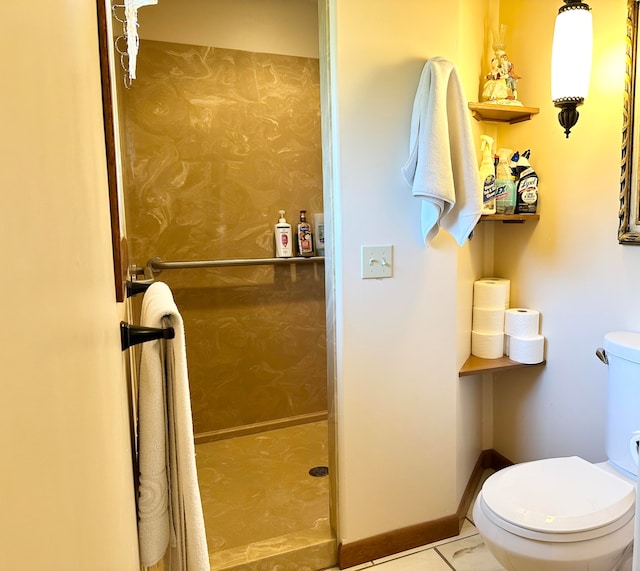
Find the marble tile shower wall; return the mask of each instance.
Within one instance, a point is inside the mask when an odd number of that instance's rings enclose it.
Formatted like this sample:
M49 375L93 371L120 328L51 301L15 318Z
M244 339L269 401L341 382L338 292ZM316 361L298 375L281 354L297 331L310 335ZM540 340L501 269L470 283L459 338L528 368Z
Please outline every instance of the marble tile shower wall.
M124 196L130 262L142 265L154 255L166 260L183 260L274 257L273 229L280 208L294 226L300 209L307 209L309 219L323 210L318 59L141 40L135 83L123 93ZM171 287L185 322L195 433L199 435L327 410L324 275L322 264L286 267L265 266L165 271L159 278Z

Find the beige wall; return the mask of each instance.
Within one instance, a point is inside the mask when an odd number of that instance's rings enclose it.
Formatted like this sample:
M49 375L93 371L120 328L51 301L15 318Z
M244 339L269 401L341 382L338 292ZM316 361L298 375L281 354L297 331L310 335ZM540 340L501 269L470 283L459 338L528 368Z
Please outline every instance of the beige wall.
M478 6L467 2L407 1L400 6L381 0L349 0L330 3L335 13L336 49L334 55L337 116L336 164L339 168L334 210L336 276L337 384L339 539L344 543L453 514L460 498L460 482L469 476L470 466L481 452L479 402L473 402L477 387L458 385L457 369L468 353L470 299L475 266L481 265L482 238L461 250L443 230L427 249L420 238L420 209L399 171L407 158L411 110L420 73L426 59L437 54L452 60L461 70L468 98L475 98L482 48L481 34L462 12L470 7L475 15ZM381 244L394 245L394 278L384 280L360 279L360 246ZM466 343L457 330L458 318L466 329ZM457 418L464 413L468 421Z
M388 9L382 2L337 3L337 87L340 123L340 186L336 208L338 344L338 421L340 473L340 539L348 542L453 512L476 449L492 447L515 461L564 454L579 454L590 460L604 460L604 407L606 370L593 355L608 330L637 328L639 309L633 287L637 280L639 249L616 244L624 62L625 1L612 2L593 2L595 53L590 96L570 139L565 140L549 97L550 46L556 7L541 12L539 2L458 3L436 10L427 3L406 2L402 11ZM442 235L430 250L419 245L417 212L398 173L405 154L410 105L423 59L442 54L458 63L469 99L477 99L481 48L473 44L476 33L498 20L509 25L508 48L521 76L519 92L525 104L542 108L535 120L515 126L475 125L476 131L494 135L501 146L533 149L532 162L542 176L540 222L521 226L481 225L472 244L459 251ZM513 280L512 304L540 309L548 362L545 369L457 381L452 361L464 359L469 327L470 280L493 272ZM397 266L393 280L365 284L358 278L359 245L369 243L394 243ZM446 288L457 283L457 297ZM457 315L457 330L449 329ZM451 391L457 391L457 409ZM469 15L478 10L475 22Z
M593 355L607 331L639 329L640 319L637 284L640 277L640 248L617 244L623 91L624 83L626 2L622 0L595 0L591 2L594 25L594 55L589 95L580 112L580 118L567 140L557 122L557 111L551 104L548 67L555 10L541 11L536 0L504 2L502 17L515 31L521 26L519 14L538 15L526 20L527 34L511 34L511 52L523 78L520 90L525 103L541 107L540 116L504 134L504 141L517 147L532 147L532 163L540 175L540 222L519 228L500 227L496 229L496 270L513 280L513 303L541 310L542 332L547 338L547 366L529 374L507 374L496 377L494 389L494 447L515 461L551 456L578 454L591 461L604 461L606 367ZM526 39L534 38L536 57Z
M0 388L0 447L3 459L0 475L0 569L38 571L135 570L138 566L126 385L119 339L119 322L124 309L115 302L112 267L95 7L93 3L32 1L2 4L2 18L13 23L0 37L0 50L11 57L3 58L2 122L0 185L4 199L0 213L0 246L2 261L3 326L0 332Z
M318 37L317 0L166 0L151 7L140 9L140 37L147 39L241 50L246 51L293 55L303 57L318 57Z
M455 380L457 393L456 422L456 498L460 499L481 451L490 447L482 437L489 429L487 415L483 408L483 377L473 376ZM471 294L473 281L480 277L491 274L485 268L491 261L487 249L491 244L491 227L481 225L476 228L472 239L465 247L457 250L457 277L456 281L457 307L456 319L457 370L463 365L470 353L470 336L473 298ZM458 39L460 43L460 72L465 88L468 101L477 101L476 89L478 78L485 71L486 59L478 56L487 48L487 31L492 21L494 0L462 0ZM484 126L475 121L471 121L479 154L479 136Z

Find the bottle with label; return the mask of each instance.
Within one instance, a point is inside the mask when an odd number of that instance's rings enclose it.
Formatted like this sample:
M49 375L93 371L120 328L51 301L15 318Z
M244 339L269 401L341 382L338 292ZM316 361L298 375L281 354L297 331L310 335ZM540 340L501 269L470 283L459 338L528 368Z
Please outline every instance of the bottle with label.
M528 160L530 156L530 150L526 150L522 155L522 159L519 164L521 168L517 185L517 194L516 213L527 214L535 214L537 210L538 196L538 176L531 166Z
M300 219L297 228L297 250L299 255L306 257L313 256L313 238L311 225L306 219L306 210L300 210Z
M316 255L321 256L325 256L325 248L324 219L324 213L315 213L314 216L314 231L315 245Z
M495 200L496 190L495 164L494 164L492 148L493 144L493 139L486 135L481 135L481 146L482 158L479 171L481 182L482 208L482 215L495 214L496 210L496 204Z
M510 167L509 162L512 152L510 149L500 149L498 152L499 160L496 172L496 214L514 214L516 203L516 191L515 180Z
M278 223L275 226L275 235L276 257L281 258L290 258L293 254L293 245L292 240L291 225L286 222L284 210L280 210Z

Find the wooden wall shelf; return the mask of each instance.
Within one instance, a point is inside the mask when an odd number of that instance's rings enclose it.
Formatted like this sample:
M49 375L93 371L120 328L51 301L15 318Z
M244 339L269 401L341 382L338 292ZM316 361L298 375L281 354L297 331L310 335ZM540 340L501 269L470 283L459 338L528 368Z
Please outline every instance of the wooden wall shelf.
M539 214L524 214L502 215L494 214L492 215L482 215L479 221L501 221L505 223L522 223L528 221L535 221L539 220L540 216Z
M479 121L492 121L513 124L529 120L533 117L532 116L539 113L539 108L529 107L514 105L505 105L486 103L468 103L468 106L471 111L474 118Z
M459 372L459 377L467 376L486 373L491 373L520 368L542 366L547 362L545 361L534 365L521 363L513 361L505 356L495 359L485 359L470 355L467 360L461 368Z

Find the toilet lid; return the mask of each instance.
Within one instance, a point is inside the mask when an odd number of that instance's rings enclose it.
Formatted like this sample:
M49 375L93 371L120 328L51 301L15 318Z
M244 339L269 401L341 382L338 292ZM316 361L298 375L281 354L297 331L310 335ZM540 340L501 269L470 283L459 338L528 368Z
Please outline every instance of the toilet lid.
M572 457L548 459L515 465L495 473L483 485L482 494L486 506L500 518L518 527L546 533L572 533L594 529L611 523L624 516L633 508L635 497L634 487L630 483L607 472L578 457Z

